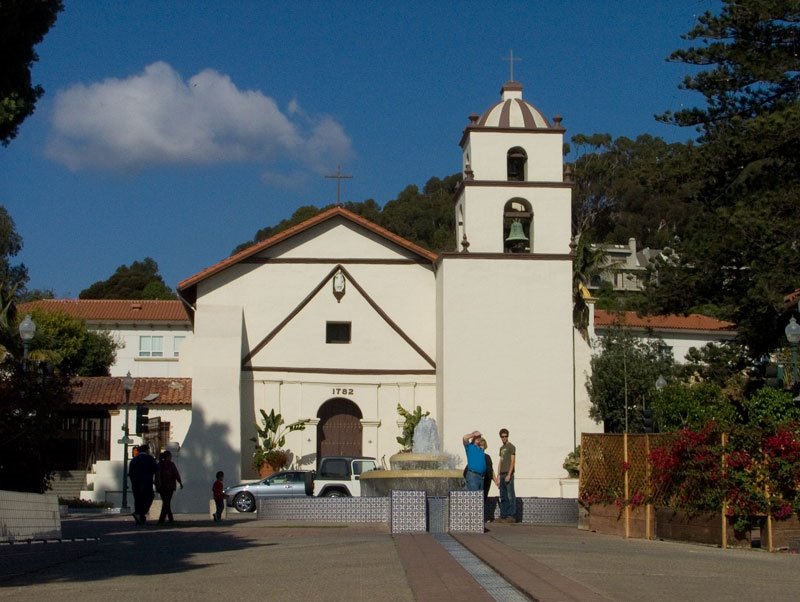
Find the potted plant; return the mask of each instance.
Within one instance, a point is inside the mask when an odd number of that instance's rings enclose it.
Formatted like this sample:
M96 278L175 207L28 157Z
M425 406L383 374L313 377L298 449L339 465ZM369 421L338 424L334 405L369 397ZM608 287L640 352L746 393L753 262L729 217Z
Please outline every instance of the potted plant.
M568 453L562 465L567 472L569 478L578 478L580 474L580 444L572 452Z
M413 440L415 428L419 423L422 418L429 415L428 411L423 413L421 407L417 406L413 412L406 411L398 402L397 408L398 414L405 420L402 429L402 435L396 438L397 442L402 446L401 452L410 452L413 447Z
M290 458L289 453L283 449L286 434L290 432L303 431L309 421L308 419L299 420L286 426L282 414L276 414L273 408L268 415L263 409L259 411L262 415L261 424L255 424L257 436L250 439L256 444L253 456L253 464L261 477L265 477L287 466Z

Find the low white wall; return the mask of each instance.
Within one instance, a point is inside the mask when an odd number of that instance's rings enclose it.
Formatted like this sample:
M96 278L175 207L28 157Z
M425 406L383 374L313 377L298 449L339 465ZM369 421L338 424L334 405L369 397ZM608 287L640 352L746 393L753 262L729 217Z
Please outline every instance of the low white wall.
M61 538L61 523L57 496L7 491L0 491L0 541L8 542L21 540Z

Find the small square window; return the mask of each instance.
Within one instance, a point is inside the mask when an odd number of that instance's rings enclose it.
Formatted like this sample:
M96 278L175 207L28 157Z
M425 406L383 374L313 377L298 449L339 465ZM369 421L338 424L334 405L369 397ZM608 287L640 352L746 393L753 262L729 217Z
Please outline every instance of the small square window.
M333 344L351 343L351 322L326 322L326 343Z

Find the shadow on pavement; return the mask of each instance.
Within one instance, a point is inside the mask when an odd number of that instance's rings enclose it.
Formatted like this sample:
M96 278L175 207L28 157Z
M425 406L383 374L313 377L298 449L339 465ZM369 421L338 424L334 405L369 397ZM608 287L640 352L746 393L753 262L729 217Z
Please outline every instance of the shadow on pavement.
M176 523L165 526L154 524L135 526L133 520L126 517L66 518L62 523L63 542L18 544L0 547L0 587L18 586L30 583L67 582L86 582L122 576L142 576L172 574L201 569L210 564L197 562L194 557L201 551L207 562L208 554L221 553L249 548L273 546L279 544L259 541L247 536L247 530L235 528L253 519L228 520L220 524L205 518L176 518Z

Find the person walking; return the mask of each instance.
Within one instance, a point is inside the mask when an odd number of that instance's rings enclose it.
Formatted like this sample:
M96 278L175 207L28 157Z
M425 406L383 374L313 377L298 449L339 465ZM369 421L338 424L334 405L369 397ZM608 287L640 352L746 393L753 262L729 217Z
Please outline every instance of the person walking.
M155 496L153 488L155 475L158 467L156 460L150 455L148 444L139 445L137 455L130 460L128 474L134 499L134 511L133 516L136 524L146 524L147 516Z
M471 433L465 434L462 438L462 442L464 446L467 459L467 464L465 472L466 487L467 491L483 491L483 481L486 470L485 454L478 444L481 438L481 434L478 430Z
M495 479L495 483L498 487L500 495L500 517L497 522L505 522L516 523L516 499L514 487L514 479L516 456L516 451L515 446L508 441L509 435L508 429L504 428L498 432L502 443L499 453L498 473Z
M156 475L156 488L160 495L162 502L162 506L158 524L164 524L166 520L171 523L175 520L171 508L171 500L179 483L182 490L183 484L178 470L172 459L171 451L163 451Z
M221 521L225 501L224 494L224 482L223 484L224 474L223 470L216 473L216 479L212 485L212 492L216 507L216 511L213 516L214 521L217 522Z

